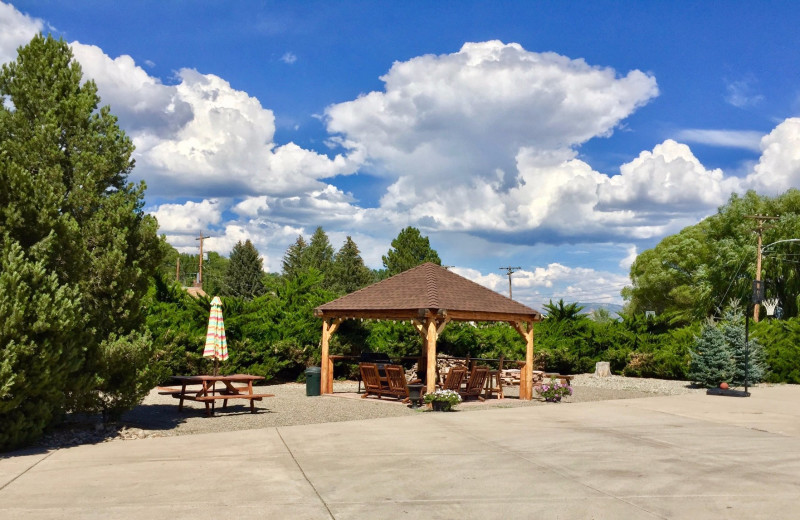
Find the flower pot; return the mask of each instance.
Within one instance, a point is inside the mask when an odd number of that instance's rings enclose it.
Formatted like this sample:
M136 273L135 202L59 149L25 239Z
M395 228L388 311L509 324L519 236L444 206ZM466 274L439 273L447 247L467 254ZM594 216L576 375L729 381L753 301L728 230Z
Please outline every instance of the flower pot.
M449 402L437 401L433 401L431 402L433 410L434 411L450 411L452 406Z

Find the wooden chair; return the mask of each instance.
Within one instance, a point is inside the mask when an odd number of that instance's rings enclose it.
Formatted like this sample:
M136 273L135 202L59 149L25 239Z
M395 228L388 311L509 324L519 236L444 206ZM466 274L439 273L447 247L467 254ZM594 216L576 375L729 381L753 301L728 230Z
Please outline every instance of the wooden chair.
M362 380L364 384L364 393L361 398L365 398L371 395L376 395L379 399L384 395L388 395L387 392L388 388L382 383L377 365L374 363L360 363L359 366Z
M457 392L461 390L461 385L466 376L467 372L465 367L454 366L449 369L444 381L441 385L437 385L440 389L447 390L452 390Z
M489 369L485 367L476 367L472 370L465 389L458 392L462 397L465 400L472 397L476 397L481 401L486 401L480 394L483 392L486 381L488 375Z
M392 396L402 400L402 402L410 402L409 391L407 386L409 382L406 380L404 368L399 365L385 365L385 370L388 389L384 391L384 395ZM419 379L412 381L412 383L421 381Z
M504 356L501 355L499 359L499 365L497 370L488 370L487 378L484 396L489 399L493 394L497 394L499 399L503 399L504 397L502 378L502 373L504 361Z

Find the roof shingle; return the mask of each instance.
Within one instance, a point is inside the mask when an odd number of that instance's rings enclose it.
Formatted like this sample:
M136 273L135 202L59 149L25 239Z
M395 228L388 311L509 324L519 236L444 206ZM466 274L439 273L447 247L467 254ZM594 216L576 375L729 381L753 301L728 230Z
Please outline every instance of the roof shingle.
M359 312L398 312L398 318L404 311L416 313L420 309L427 309L432 312L440 311L505 315L516 315L536 320L540 319L540 313L533 309L469 280L438 265L429 262L408 270L382 281L359 290L320 306L316 310L317 315L355 315Z

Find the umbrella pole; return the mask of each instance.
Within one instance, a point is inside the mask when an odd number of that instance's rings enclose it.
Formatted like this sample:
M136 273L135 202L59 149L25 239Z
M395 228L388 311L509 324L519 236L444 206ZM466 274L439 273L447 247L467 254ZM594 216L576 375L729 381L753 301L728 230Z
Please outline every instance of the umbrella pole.
M218 373L219 359L215 357L214 360L214 371L213 375L217 377Z

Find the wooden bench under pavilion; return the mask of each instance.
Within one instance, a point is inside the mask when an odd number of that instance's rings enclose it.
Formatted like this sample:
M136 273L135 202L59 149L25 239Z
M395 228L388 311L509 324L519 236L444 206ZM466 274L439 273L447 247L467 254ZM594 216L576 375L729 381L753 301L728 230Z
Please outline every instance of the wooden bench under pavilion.
M370 319L411 321L425 342L421 357L435 362L427 362L426 383L428 393L436 390L436 344L438 337L449 321L474 321L507 322L526 340L526 357L521 367L520 390L520 399L532 400L532 380L534 333L533 324L543 318L539 312L463 277L431 262L421 265L317 307L314 315L322 319L322 349L321 394L333 393L333 361L329 353L329 339L345 319Z

